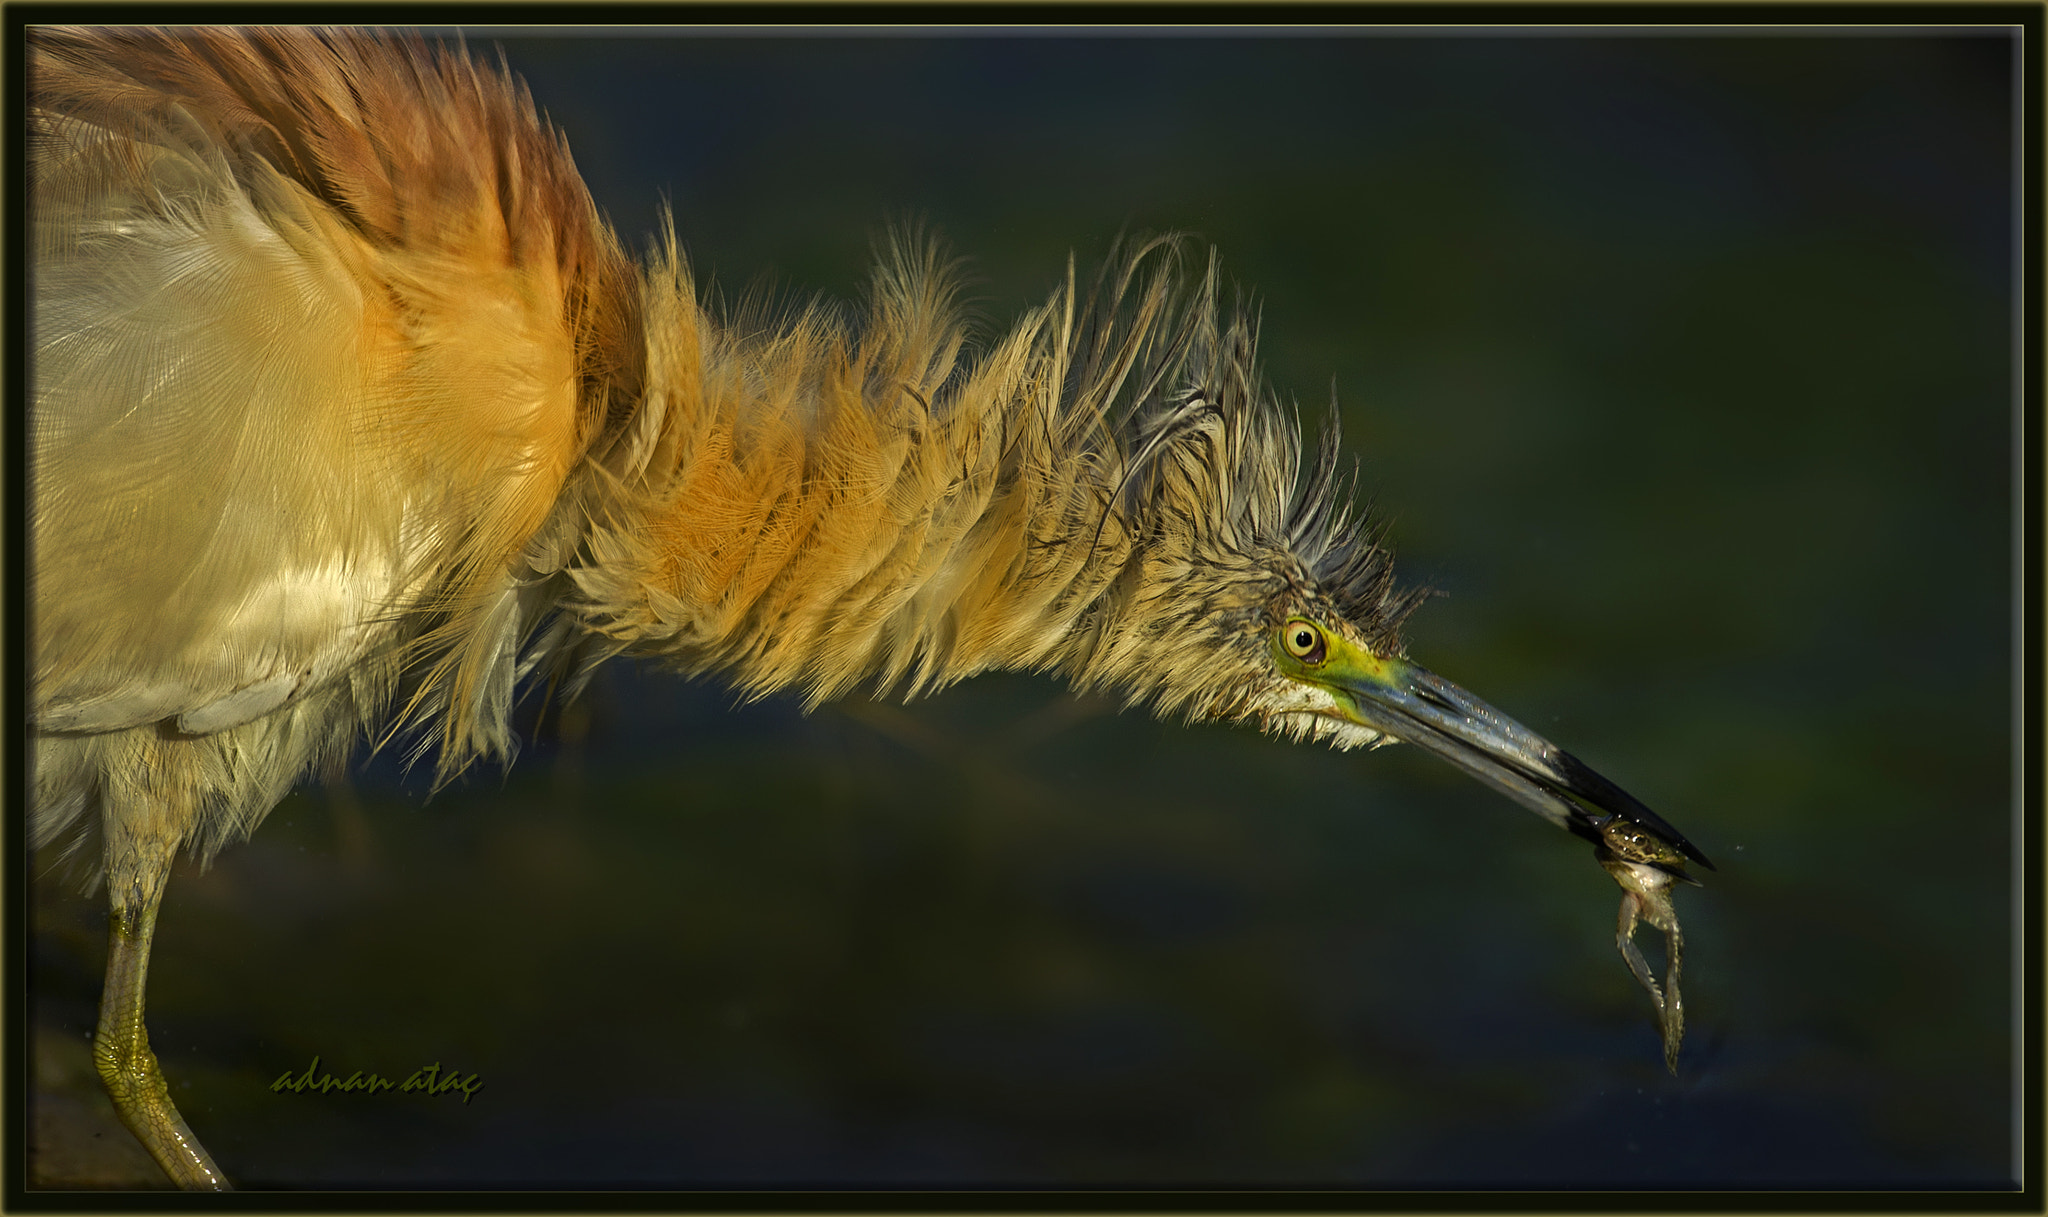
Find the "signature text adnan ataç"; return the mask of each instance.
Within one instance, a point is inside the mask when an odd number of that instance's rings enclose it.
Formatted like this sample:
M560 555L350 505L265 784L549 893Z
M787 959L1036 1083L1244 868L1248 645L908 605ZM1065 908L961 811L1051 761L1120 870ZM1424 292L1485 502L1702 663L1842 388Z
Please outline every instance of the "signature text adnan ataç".
M331 1091L374 1093L380 1090L423 1093L430 1096L453 1092L462 1094L465 1106L482 1086L477 1073L465 1078L455 1070L442 1075L439 1061L415 1071L402 1083L395 1083L375 1073L354 1072L341 1079L320 1069L320 1058L316 1055L306 1070L298 1075L287 1071L271 1084L271 1091L302 1093L309 1091L324 1093Z

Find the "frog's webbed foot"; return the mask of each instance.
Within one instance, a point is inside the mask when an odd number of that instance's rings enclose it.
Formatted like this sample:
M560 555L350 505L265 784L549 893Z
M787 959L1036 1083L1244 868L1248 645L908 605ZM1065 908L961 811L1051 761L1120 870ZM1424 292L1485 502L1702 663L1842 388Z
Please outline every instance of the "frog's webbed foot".
M1684 1028L1683 1004L1679 985L1684 941L1670 893L1676 881L1694 882L1682 870L1683 857L1666 843L1625 820L1615 818L1601 828L1602 842L1595 857L1623 889L1616 944L1634 976L1650 995L1657 1010L1667 1067L1674 1074ZM1639 920L1646 921L1665 935L1667 969L1662 987L1633 938Z

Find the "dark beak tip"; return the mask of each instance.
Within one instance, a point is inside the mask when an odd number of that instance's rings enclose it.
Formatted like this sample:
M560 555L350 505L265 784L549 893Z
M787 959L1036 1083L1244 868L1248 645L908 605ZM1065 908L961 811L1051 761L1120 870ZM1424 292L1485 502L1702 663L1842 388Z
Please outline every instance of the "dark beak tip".
M1709 871L1719 871L1714 863L1700 850L1690 842L1681 837L1675 841L1670 842L1690 861Z

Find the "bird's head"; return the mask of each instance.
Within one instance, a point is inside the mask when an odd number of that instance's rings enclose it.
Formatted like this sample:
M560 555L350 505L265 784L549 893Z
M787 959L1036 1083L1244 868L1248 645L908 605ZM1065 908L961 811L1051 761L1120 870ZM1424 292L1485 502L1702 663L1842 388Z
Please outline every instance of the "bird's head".
M1214 323L1213 280L1197 295L1177 369L1183 391L1135 411L1125 439L1119 517L1133 543L1123 577L1104 599L1083 683L1116 685L1160 711L1198 719L1243 721L1297 740L1322 740L1346 748L1404 741L1424 748L1600 848L1602 856L1683 879L1687 859L1713 869L1705 855L1641 802L1557 746L1407 657L1399 627L1429 594L1426 588L1398 588L1383 531L1366 513L1354 513L1333 415L1314 454L1305 461L1298 423L1276 406L1255 372L1252 326L1241 317L1222 328Z

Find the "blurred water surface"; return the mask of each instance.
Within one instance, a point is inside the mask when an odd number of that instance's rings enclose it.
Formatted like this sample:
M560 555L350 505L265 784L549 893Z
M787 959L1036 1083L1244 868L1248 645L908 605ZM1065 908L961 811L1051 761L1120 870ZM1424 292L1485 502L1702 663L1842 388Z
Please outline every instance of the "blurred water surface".
M1679 1078L1664 1073L1648 1006L1611 945L1616 892L1581 844L1412 748L1338 755L1226 728L1160 724L1028 676L993 676L908 706L858 698L811 715L620 664L566 720L553 709L515 769L480 771L433 798L381 757L343 787L294 794L249 844L172 883L150 977L153 1040L193 1126L243 1186L704 1185L2004 1186L2012 1177L2011 43L1999 36L859 36L518 36L484 31L566 135L602 207L637 242L667 199L699 275L726 291L858 299L872 239L890 219L921 214L970 258L987 335L1124 231L1192 231L1256 297L1269 379L1311 418L1335 398L1408 577L1445 591L1412 621L1411 652L1639 793L1719 862L1705 889L1683 891L1690 1034ZM43 1179L149 1178L147 1163L58 1169L69 1138L123 1150L85 1064L105 921L97 903L39 883L33 962ZM476 1097L272 1093L317 1055L325 1069L403 1076L431 1062L481 1079Z

